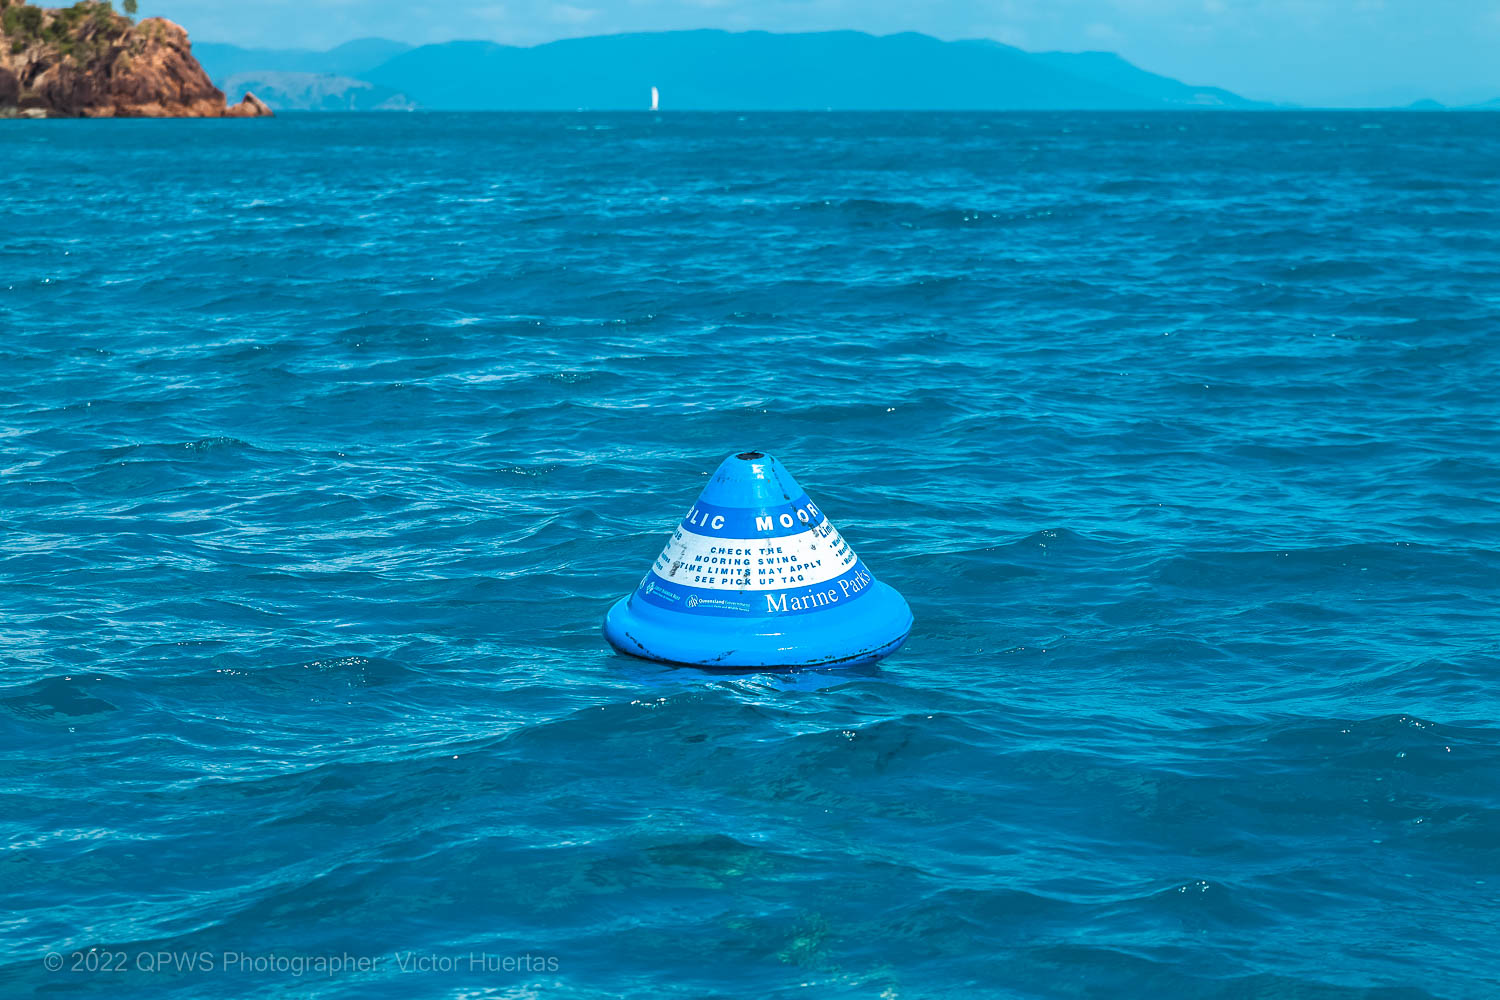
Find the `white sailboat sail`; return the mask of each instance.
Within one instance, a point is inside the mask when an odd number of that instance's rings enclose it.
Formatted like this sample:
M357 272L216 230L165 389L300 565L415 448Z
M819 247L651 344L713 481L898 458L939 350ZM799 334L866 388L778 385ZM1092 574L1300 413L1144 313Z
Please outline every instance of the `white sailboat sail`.
M651 106L650 110L657 111L659 107L659 92L657 87L653 86L651 89Z

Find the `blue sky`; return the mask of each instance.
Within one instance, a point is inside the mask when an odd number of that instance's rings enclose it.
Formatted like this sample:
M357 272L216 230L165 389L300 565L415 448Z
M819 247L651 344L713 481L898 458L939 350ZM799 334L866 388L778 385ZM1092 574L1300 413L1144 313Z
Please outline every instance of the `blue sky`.
M185 25L195 39L262 47L327 47L353 38L376 35L417 43L476 38L530 45L568 36L704 27L796 31L853 28L880 34L912 29L947 39L988 37L1033 50L1112 49L1147 69L1196 83L1220 85L1254 98L1331 105L1391 104L1429 96L1451 104L1500 98L1500 0L567 0L454 0L448 3L410 0L262 0L235 4L217 0L141 0L142 14L167 16Z

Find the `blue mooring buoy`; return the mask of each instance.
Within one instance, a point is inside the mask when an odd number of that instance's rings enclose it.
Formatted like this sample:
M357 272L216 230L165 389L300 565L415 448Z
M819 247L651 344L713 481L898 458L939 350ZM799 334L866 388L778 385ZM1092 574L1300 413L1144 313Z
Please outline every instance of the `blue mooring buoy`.
M893 588L876 580L829 520L774 457L753 450L725 458L634 593L614 604L604 619L604 635L615 649L634 656L677 664L733 668L788 667L871 663L896 651L906 639L914 622L908 604Z

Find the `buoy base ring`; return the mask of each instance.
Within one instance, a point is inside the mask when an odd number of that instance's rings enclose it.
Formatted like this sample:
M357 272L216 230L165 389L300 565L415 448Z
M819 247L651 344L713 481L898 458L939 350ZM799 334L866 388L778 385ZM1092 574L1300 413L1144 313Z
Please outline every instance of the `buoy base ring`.
M627 596L611 606L604 623L604 637L620 653L648 660L679 665L732 669L757 669L865 665L882 659L898 650L908 638L914 620L905 599L890 586L875 580L870 591L840 608L824 608L812 614L771 616L733 620L674 612Z

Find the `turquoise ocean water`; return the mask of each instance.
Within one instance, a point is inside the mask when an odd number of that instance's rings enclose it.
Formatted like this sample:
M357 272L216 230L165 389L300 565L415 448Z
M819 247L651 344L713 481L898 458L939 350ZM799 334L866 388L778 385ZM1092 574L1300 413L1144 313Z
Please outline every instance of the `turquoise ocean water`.
M35 122L0 128L7 190L0 207L0 994L117 997L751 997L1474 1000L1500 995L1500 598L1500 179L1500 114L578 115L288 116L269 122ZM907 649L875 669L733 674L662 667L613 655L598 633L608 603L633 588L720 458L751 447L777 455L917 618Z

